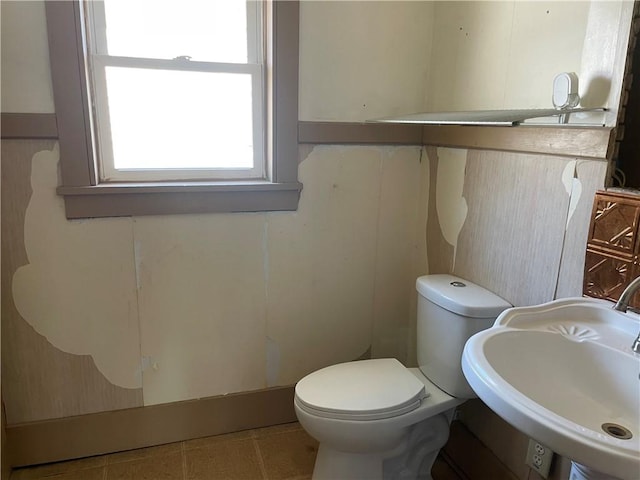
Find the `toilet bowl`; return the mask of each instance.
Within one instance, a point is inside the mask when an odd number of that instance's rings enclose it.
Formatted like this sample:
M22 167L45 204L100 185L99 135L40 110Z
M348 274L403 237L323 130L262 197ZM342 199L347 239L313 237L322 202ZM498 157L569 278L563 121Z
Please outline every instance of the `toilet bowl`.
M451 275L431 275L418 278L418 368L407 368L394 358L355 361L330 366L309 374L298 382L295 389L294 407L301 426L320 443L312 480L381 479L431 479L431 468L440 449L447 441L450 423L456 407L475 395L465 380L460 367L462 349L467 339L476 332L491 326L497 315L512 305L483 288Z
M383 362L393 362L422 387L425 393L416 404L412 403L408 410L405 402L413 400L408 394L404 401L398 396L398 405L389 404L389 409L383 413L378 410L371 414L373 418L363 419L367 414L361 409L352 419L345 413L338 413L332 418L324 410L311 408L300 399L305 397L305 390L298 389L293 403L301 426L320 443L313 475L313 480L334 479L430 478L429 473L435 457L448 438L449 426L454 410L463 400L451 396L437 388L416 368L408 369L395 359L379 359L352 362L335 366L352 366L368 368L384 367ZM387 475L383 475L384 462L393 459L397 460L392 464L386 465ZM363 388L361 397L366 398L370 392ZM411 456L418 458L419 462L409 462ZM434 453L433 458L427 458L428 453ZM304 377L313 382L313 377Z

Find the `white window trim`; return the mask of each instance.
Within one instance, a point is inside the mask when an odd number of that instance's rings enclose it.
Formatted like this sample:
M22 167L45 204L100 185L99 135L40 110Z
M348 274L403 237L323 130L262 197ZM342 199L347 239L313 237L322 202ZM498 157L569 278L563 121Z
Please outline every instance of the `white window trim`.
M302 186L298 180L298 57L299 0L275 0L267 11L265 24L271 25L266 55L267 62L266 125L269 181L187 182L101 183L98 178L91 128L90 105L88 101L86 66L83 59L85 46L79 1L49 0L45 4L57 127L60 150L60 185L56 191L64 197L67 218L220 212L288 211L297 209Z
M264 132L265 107L264 94L265 87L264 62L263 17L263 2L247 1L247 63L231 63L200 61L192 61L185 58L167 59L141 58L109 55L107 50L106 25L104 3L99 0L81 4L85 6L84 17L88 25L92 25L93 29L84 33L87 37L87 59L93 105L95 135L99 178L101 182L126 182L212 180L270 180L266 173L265 141ZM252 97L253 168L221 169L181 169L177 168L165 169L115 169L107 92L106 67L134 68L139 69L241 74L249 75L251 79Z

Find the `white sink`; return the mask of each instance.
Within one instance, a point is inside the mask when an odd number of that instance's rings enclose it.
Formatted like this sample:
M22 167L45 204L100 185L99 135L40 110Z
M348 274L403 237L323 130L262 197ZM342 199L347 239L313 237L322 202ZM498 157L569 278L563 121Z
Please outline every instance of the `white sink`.
M495 412L518 429L557 452L598 472L626 480L640 480L640 355L632 352L631 346L640 329L640 321L638 315L614 311L610 302L581 298L570 298L532 307L511 308L500 315L492 328L474 335L466 344L462 360L463 370L468 381L480 398ZM606 433L604 424L613 424Z

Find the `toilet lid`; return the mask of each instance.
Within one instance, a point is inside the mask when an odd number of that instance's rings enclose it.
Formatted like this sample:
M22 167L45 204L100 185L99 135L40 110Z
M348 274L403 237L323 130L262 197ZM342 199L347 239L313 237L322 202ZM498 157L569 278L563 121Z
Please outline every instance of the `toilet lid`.
M297 383L295 390L298 406L312 414L325 417L358 420L368 420L388 418L403 414L418 407L421 400L429 395L425 390L425 386L411 372L395 359L375 359L344 363L324 368L308 375Z

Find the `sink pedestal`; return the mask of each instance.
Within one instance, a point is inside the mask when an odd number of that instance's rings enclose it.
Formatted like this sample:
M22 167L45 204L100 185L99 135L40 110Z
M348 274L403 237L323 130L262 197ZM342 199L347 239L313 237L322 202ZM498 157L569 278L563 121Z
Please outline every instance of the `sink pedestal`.
M569 480L619 480L618 477L614 477L609 475L604 474L584 465L577 463L572 461L572 465L570 473Z

